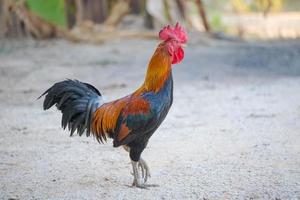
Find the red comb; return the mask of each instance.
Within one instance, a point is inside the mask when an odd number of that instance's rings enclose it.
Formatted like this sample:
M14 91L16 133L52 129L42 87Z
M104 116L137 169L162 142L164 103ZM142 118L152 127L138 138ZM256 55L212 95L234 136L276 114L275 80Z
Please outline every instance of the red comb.
M164 27L159 33L159 38L163 40L174 39L181 43L186 43L188 39L187 33L186 32L184 28L180 26L178 21L173 29L170 25Z

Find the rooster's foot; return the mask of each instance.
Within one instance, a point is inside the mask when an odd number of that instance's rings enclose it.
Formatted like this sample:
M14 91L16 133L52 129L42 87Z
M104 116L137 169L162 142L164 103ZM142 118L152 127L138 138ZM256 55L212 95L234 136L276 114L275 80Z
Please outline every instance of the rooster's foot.
M145 188L150 187L156 187L159 185L145 184L149 176L150 178L150 173L149 168L145 161L141 158L140 159L138 162L132 161L134 179L132 186L145 189ZM137 169L141 168L141 177L140 175L139 170Z
M146 161L141 158L140 159L138 162L138 166L141 170L142 174L142 178L144 181L144 183L146 183L149 177L150 178L151 176L150 171L148 166L146 162Z

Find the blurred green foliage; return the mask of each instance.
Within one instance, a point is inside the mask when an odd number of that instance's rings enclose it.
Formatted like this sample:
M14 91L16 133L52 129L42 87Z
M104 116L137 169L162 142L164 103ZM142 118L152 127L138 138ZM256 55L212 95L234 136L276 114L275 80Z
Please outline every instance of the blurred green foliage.
M289 11L293 11L300 10L300 0L271 0L271 5L268 4L269 0L206 0L205 4L210 25L211 25L213 30L218 31L226 31L226 27L222 20L222 16L224 12L232 12L233 10L239 12L264 12L266 9L270 12L277 12L286 10ZM62 27L66 27L67 25L65 0L25 0L30 10L41 17L53 23ZM198 13L198 10L196 6L189 6L189 12ZM68 9L75 13L75 7L69 5ZM108 0L110 6L117 0ZM191 0L186 2L192 2Z
M66 27L66 22L65 5L65 1L63 0L27 0L26 2L30 10L41 17L53 23L62 27Z
M226 31L227 29L227 28L223 22L222 17L223 13L223 9L228 6L229 1L227 0L210 0L205 5L207 9L207 14L209 23L213 31L222 32Z
M222 20L222 16L220 12L212 12L209 16L209 23L214 31L221 32L225 32L227 28L223 22Z

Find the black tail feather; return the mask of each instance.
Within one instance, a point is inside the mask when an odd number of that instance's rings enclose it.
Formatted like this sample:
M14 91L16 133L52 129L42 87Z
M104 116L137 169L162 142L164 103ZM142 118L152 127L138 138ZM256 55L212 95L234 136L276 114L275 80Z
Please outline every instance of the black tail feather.
M50 88L43 93L38 99L45 95L45 99L43 103L43 109L46 110L50 108L54 105L62 112L62 120L61 124L64 130L67 126L70 132L71 137L77 129L77 133L81 136L86 130L86 135L90 137L91 127L91 123L93 118L93 114L97 108L101 106L102 99L101 94L95 87L89 84L77 81L78 80L69 80L56 83Z

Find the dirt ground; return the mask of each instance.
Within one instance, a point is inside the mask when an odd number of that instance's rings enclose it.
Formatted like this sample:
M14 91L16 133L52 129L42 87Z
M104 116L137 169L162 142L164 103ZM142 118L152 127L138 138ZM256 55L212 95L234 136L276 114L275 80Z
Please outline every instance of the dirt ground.
M45 42L19 41L4 42L0 49L0 199L300 199L300 41L254 42L204 41L196 39L190 41L184 62L173 67L174 81L174 103L164 123L152 137L143 155L150 166L152 176L148 183L160 185L149 190L130 188L133 179L128 154L121 148L113 148L111 141L103 145L96 142L93 138L79 137L69 137L67 132L60 128L60 113L54 108L46 112L42 111L42 101L35 99L55 82L69 77L93 84L103 93L107 101L123 96L135 90L143 80L148 60L156 47L157 41L130 40L126 41L115 41L102 45L76 44L58 40Z

